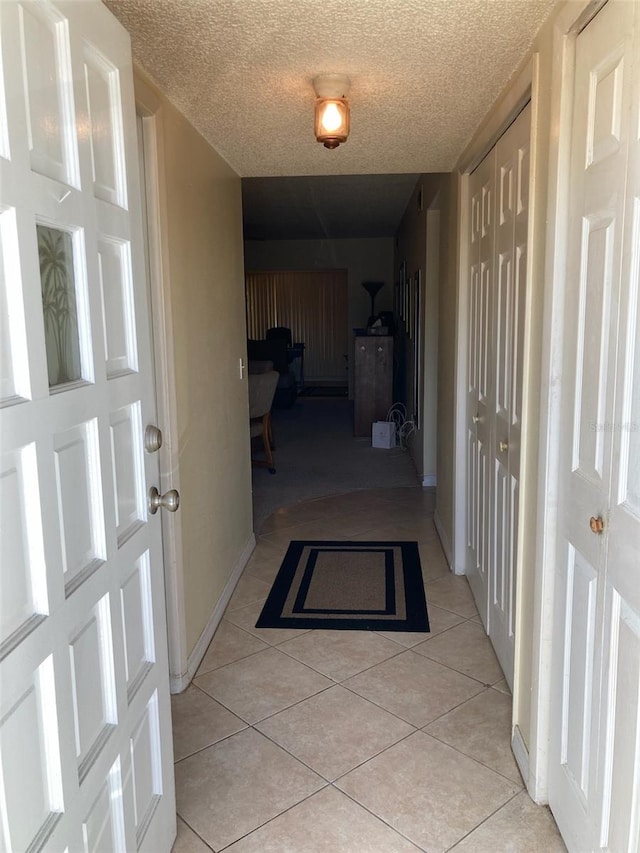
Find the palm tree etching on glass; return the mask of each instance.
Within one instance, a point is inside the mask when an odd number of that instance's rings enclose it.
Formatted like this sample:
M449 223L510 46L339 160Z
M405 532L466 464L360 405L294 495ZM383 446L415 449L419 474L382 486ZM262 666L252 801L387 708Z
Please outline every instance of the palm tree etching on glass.
M81 369L73 257L73 245L71 235L65 231L38 224L37 231L47 362L50 388L56 386L79 380L81 376Z

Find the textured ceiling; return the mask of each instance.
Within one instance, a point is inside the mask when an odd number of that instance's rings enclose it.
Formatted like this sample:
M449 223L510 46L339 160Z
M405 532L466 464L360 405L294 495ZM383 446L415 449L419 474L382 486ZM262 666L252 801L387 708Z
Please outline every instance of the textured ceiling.
M530 45L535 34L557 0L105 0L131 34L134 56L171 100L241 176L346 175L449 171ZM348 142L332 152L316 142L313 133L313 76L332 71L350 76L351 132Z
M375 175L262 178L243 178L242 191L245 239L302 239L378 237L393 237L396 231L420 175Z

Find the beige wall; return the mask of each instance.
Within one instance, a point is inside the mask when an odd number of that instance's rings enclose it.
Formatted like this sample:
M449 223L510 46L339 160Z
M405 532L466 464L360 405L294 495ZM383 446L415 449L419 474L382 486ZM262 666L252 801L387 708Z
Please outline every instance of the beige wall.
M375 307L376 312L393 309L393 238L356 238L344 239L249 241L245 242L245 265L247 270L285 270L348 269L348 341L352 341L352 328L366 326L370 312L371 304L369 294L360 284L364 281L383 281L385 285L376 296Z
M419 428L412 435L409 446L410 452L420 477L434 478L436 474L437 443L436 438L438 347L438 260L427 256L427 244L433 249L433 233L428 237L428 227L434 228L435 220L432 213L440 208L441 200L441 187L446 184L447 175L441 174L422 175L409 201L398 231L396 242L394 267L397 271L403 261L407 263L408 274L412 276L420 269L422 286L421 323L422 329L423 403ZM405 338L406 388L407 414L409 418L413 417L413 371L415 343Z
M172 316L181 504L183 582L187 654L191 653L213 612L227 582L252 535L251 482L246 379L240 379L239 359L246 357L241 196L241 179L165 98L138 75L136 85L151 88L158 100L157 123L161 153L159 181L162 190L161 229Z

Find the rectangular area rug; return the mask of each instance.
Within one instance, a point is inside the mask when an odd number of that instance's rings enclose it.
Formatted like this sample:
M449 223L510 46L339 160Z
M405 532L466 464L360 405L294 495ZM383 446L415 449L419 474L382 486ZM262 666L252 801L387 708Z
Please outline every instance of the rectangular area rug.
M417 542L399 541L292 541L288 549L256 625L260 628L309 628L419 632L429 632L429 625Z

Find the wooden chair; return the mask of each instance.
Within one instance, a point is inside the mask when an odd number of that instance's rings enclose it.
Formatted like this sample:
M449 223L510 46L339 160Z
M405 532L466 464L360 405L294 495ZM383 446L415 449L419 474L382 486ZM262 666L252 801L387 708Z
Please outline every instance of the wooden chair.
M250 435L251 439L262 437L265 456L265 460L251 459L253 467L267 467L271 474L277 473L273 464L272 449L274 449L271 419L271 408L279 377L278 371L273 370L261 373L248 373L249 393Z

